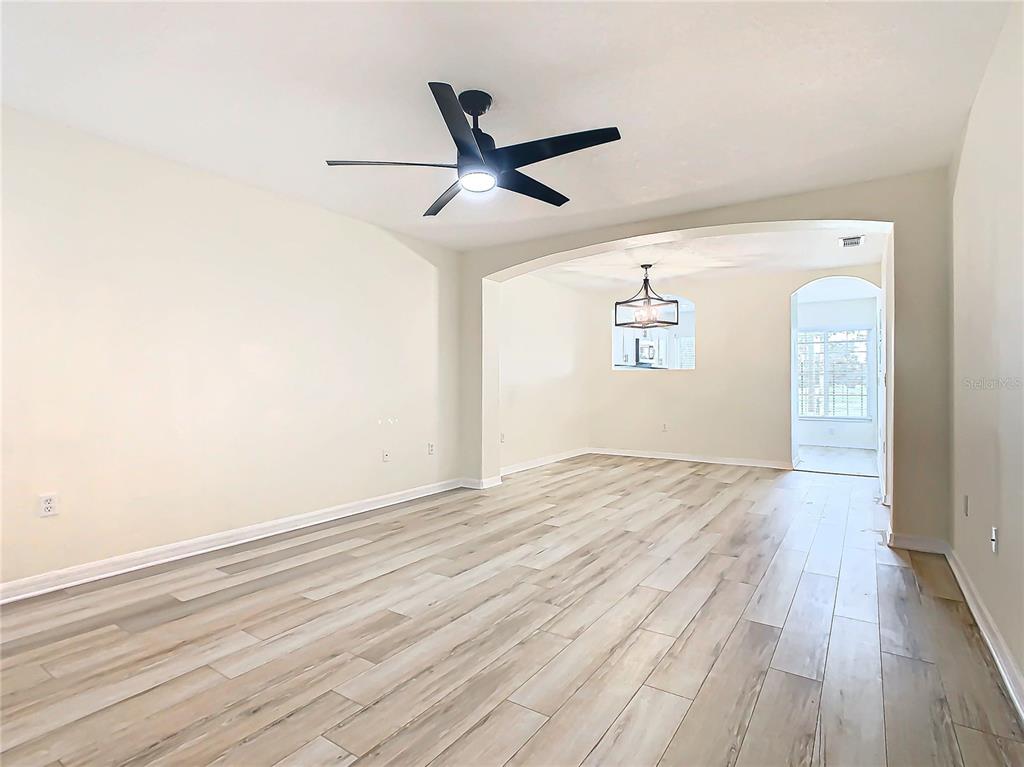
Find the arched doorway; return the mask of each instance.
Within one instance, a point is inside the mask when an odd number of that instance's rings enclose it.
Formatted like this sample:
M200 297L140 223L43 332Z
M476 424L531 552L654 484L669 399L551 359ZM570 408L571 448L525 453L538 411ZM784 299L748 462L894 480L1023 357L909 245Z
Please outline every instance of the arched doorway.
M880 287L862 278L850 276L830 276L809 282L793 292L791 299L791 436L794 468L798 470L878 477L883 488L886 468L885 305Z

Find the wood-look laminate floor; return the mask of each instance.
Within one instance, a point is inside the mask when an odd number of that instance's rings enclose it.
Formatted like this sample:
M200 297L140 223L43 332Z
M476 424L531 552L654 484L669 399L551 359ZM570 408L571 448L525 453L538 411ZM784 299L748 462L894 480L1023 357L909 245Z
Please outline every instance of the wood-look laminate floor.
M943 558L881 547L886 511L873 502L871 479L669 461L585 456L514 475L491 491L456 491L45 596L3 609L2 663L3 765L326 765L728 765L968 765L1024 764L1024 736L961 594Z

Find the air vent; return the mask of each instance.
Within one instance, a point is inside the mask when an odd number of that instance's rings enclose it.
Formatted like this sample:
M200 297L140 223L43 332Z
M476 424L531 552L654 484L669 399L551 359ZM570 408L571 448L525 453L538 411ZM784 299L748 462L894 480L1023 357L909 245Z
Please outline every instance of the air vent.
M849 247L856 247L860 245L862 241L863 235L856 235L858 236L842 237L842 243L844 248Z

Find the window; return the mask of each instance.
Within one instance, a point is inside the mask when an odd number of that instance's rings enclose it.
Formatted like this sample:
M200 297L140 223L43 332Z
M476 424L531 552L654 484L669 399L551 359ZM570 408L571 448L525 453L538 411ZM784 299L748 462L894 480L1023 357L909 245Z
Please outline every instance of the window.
M612 366L614 370L693 370L696 366L695 329L695 306L693 302L677 296L665 296L679 301L679 325L669 327L642 329L615 327L613 318Z
M691 335L689 336L682 336L677 339L679 347L679 363L681 369L695 369L696 365L695 352L695 337Z
M800 331L797 336L799 417L867 419L871 418L869 396L869 359L870 329L852 330L824 330Z

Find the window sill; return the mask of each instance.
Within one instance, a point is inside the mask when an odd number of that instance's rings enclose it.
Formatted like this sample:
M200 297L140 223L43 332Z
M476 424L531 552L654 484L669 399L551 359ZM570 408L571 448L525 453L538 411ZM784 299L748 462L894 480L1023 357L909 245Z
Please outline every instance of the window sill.
M862 423L869 423L875 420L873 417L835 417L813 416L798 416L798 420L802 421L819 422L839 422Z
M612 372L623 371L653 371L676 372L686 372L695 370L695 368L673 368L654 366L643 366L614 364L612 368Z

